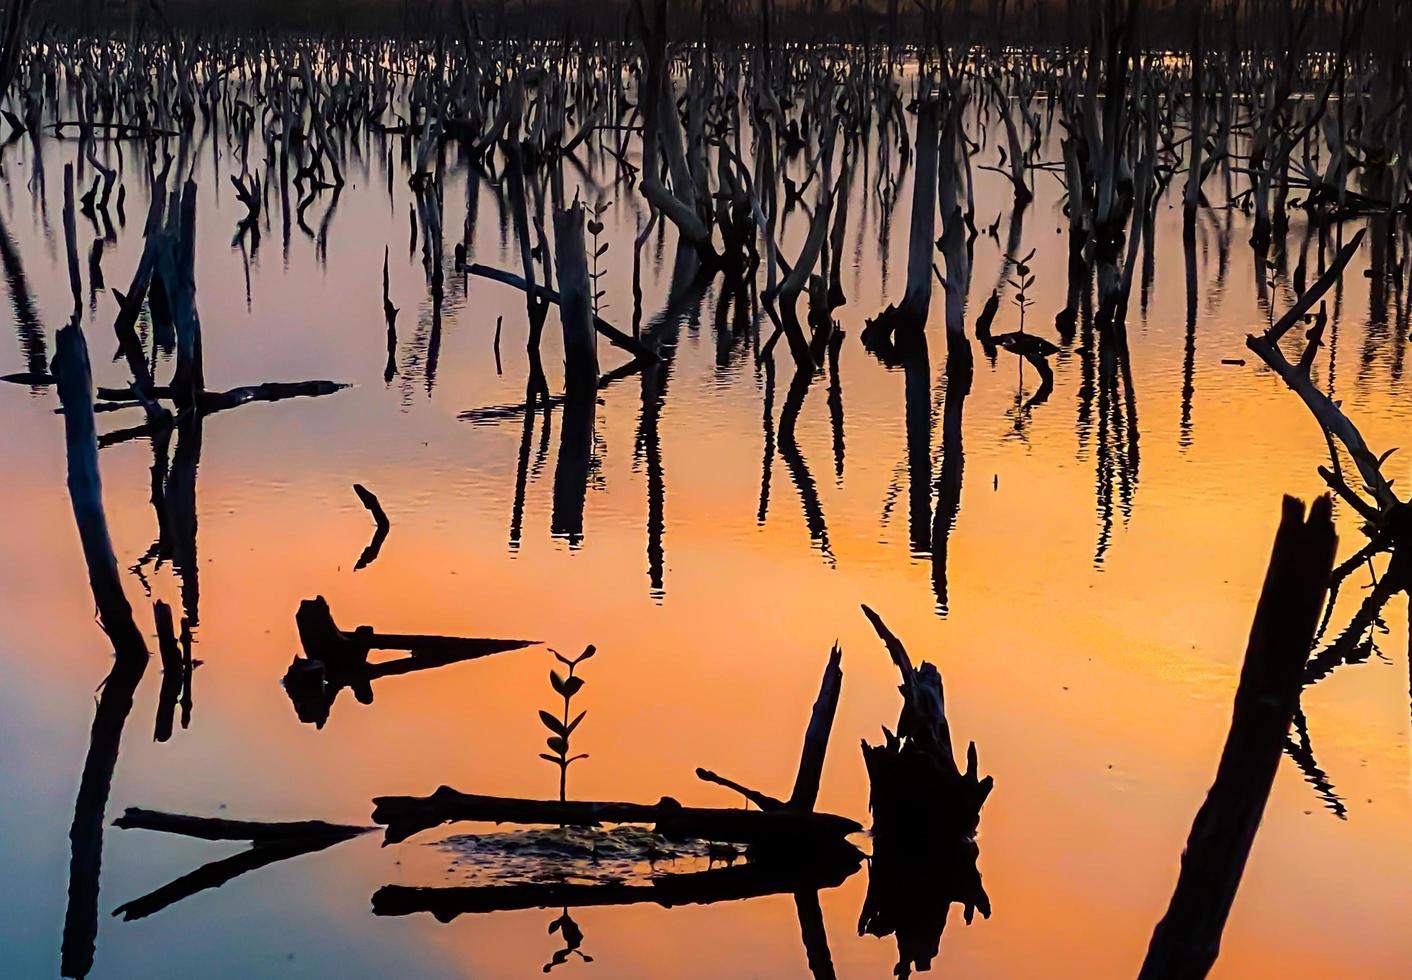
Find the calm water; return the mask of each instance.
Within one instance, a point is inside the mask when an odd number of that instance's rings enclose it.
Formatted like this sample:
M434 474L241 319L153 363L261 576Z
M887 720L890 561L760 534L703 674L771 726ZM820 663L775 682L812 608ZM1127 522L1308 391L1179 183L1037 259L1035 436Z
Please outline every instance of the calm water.
M1159 205L1153 282L1134 298L1129 324L1137 414L1116 434L1086 390L1083 334L1056 357L1053 397L1025 411L1038 379L1003 350L994 366L981 357L964 413L965 485L947 552L946 602L937 600L930 533L944 385L940 290L931 317L933 431L913 430L932 458L908 453L903 373L883 368L857 341L864 321L902 293L906 220L886 228L870 181L852 188L837 394L820 378L800 411L797 456L774 444L791 370L783 343L773 374L755 363L753 335L721 336L713 291L662 320L675 236L654 233L643 253L644 327L660 338L669 367L606 387L598 404L582 534L551 533L560 415L473 424L462 412L523 401L525 311L516 289L450 273L440 329L435 330L419 251L408 252L410 194L392 142L349 147L346 187L329 222L325 192L283 243L278 205L250 263L230 242L239 214L226 147L198 149L197 280L209 387L322 377L354 384L335 396L253 405L204 420L197 492L199 609L192 723L165 744L151 740L161 667L150 664L124 734L107 818L130 806L239 818L367 821L373 795L429 792L443 782L474 793L552 796L555 770L538 760L552 655L539 647L377 683L371 707L342 694L322 731L299 722L279 682L298 647L293 615L301 599L324 594L344 627L535 638L567 653L598 644L588 664L571 796L728 805L736 798L693 777L704 765L775 794L787 790L827 649L840 641L846 678L819 806L864 820L868 786L857 744L897 717L896 674L857 605L876 607L913 652L941 666L957 745L973 739L997 786L981 819L979 865L995 911L967 927L953 908L935 969L957 976L1132 976L1169 897L1190 823L1213 774L1283 493L1318 494L1324 440L1303 406L1243 348L1244 335L1267 321L1243 215L1217 210L1198 227L1195 330L1188 333L1180 211ZM536 976L560 944L553 909L481 915L373 917L369 898L380 885L458 883L468 872L437 838L474 829L463 824L384 850L371 836L256 871L130 923L109 911L241 846L109 828L104 842L95 976ZM1411 874L1406 607L1395 599L1367 662L1343 668L1304 695L1309 744L1331 787L1321 793L1285 758L1225 937L1218 976L1402 976L1412 949L1404 921ZM96 624L64 482L63 428L52 392L1 385L0 577L1 927L8 975L56 975L68 885L69 829L98 686L110 668L110 645ZM785 895L708 906L599 908L574 912L591 964L573 957L555 973L591 976L786 977L808 972L794 900ZM1412 417L1401 367L1407 332L1369 304L1366 246L1338 291L1335 364L1317 368L1376 451L1399 444ZM21 257L49 352L69 307L60 218L62 168L75 144L45 143L46 199L30 194L37 163L27 143L6 149L0 213ZM158 533L150 496L153 446L141 438L102 450L105 501L121 568L137 565ZM1043 172L1015 239L1039 276L1027 325L1049 337L1067 285L1059 182ZM645 212L635 192L568 173L566 191L607 201L604 317L630 329L632 239ZM835 968L844 977L890 976L895 942L856 934L867 869L819 896ZM979 172L977 223L1000 231L976 239L972 315L997 281L1010 221L1008 184ZM126 222L101 259L107 282L125 287L139 255L147 192L130 158ZM471 259L517 270L518 253L494 187L481 182ZM98 384L126 384L124 366L110 361L114 297L98 289L84 319ZM444 191L448 262L466 210L466 166L448 150ZM393 522L380 557L354 572L373 527L350 485L374 489ZM386 244L399 329L390 382L379 279ZM182 577L149 561L140 571L152 595L181 608ZM136 573L124 579L143 629L153 621ZM552 315L543 357L556 388L561 358ZM21 343L3 344L0 374L26 369ZM1333 618L1346 620L1365 581L1353 577ZM1340 557L1362 542L1342 509ZM796 249L808 217L796 210L783 235ZM100 431L136 423L129 412L100 416ZM1017 312L1006 302L993 329L1014 329ZM1285 280L1273 292L1277 313L1291 301ZM491 345L503 315L500 374ZM601 344L604 370L625 359ZM81 252L96 229L80 217Z

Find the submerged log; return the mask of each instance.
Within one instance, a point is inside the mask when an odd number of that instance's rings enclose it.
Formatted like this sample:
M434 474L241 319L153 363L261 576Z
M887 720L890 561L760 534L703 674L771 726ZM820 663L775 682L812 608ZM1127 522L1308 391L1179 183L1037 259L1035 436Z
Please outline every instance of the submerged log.
M563 882L451 887L382 886L372 897L373 914L380 916L397 916L425 912L446 923L459 915L542 908L572 908L618 906L650 902L665 907L735 901L776 894L809 894L841 884L860 868L861 856L856 852L830 860L783 864L749 862L740 865L697 872L658 875L645 884L617 882L599 884Z
M196 399L198 409L205 414L212 414L252 402L271 402L300 397L317 397L327 395L348 388L349 384L324 380L314 380L299 382L271 382L239 387L219 392L201 391Z
M1330 580L1336 546L1329 496L1322 496L1311 506L1306 520L1303 502L1286 496L1268 568L1256 610L1235 699L1231 725L1214 781L1196 817L1181 860L1181 870L1168 910L1156 928L1139 976L1145 980L1205 977L1217 958L1222 933L1259 827L1298 702L1303 675Z

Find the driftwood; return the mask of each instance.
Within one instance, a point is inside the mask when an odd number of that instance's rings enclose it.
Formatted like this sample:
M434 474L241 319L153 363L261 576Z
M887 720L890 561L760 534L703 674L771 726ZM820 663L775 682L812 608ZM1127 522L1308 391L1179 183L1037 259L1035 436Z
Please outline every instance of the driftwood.
M339 630L326 601L321 596L302 602L295 616L305 654L331 663L351 656L363 660L369 650L405 650L415 657L439 654L479 657L535 645L537 640L495 639L438 635L385 633L374 631L371 627L361 626L352 631Z
M211 414L254 402L271 402L300 397L317 397L327 395L348 388L349 384L324 380L298 382L268 382L255 385L243 386L219 392L202 391L196 397L196 408L204 414Z
M379 633L364 625L350 632L339 629L325 599L321 596L302 601L295 617L304 656L294 658L283 679L284 687L301 720L322 727L339 692L347 686L361 704L373 702L372 682L386 677L422 671L535 645L538 641L433 635ZM371 650L407 650L408 656L387 662L368 662Z
M1328 587L1336 545L1329 497L1316 499L1306 518L1303 503L1290 497L1284 498L1281 521L1257 607L1236 695L1231 725L1214 781L1194 821L1181 862L1181 870L1169 908L1155 930L1139 976L1145 980L1204 977L1216 960L1223 931L1265 808L1298 700L1306 663Z

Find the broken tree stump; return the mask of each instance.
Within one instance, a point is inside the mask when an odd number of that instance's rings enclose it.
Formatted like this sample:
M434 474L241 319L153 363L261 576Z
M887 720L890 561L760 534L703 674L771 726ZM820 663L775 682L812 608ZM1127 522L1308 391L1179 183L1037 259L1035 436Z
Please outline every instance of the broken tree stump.
M915 669L903 645L874 611L864 604L863 610L885 645L902 677L901 691L904 701L895 732L884 729L884 743L874 746L863 742L862 748L870 782L870 809L874 817L873 835L881 847L886 839L904 840L916 846L934 843L944 846L973 837L979 822L981 809L993 787L993 778L977 776L977 756L974 741L968 747L966 771L961 773L955 761L946 715L941 675L934 665L926 662Z

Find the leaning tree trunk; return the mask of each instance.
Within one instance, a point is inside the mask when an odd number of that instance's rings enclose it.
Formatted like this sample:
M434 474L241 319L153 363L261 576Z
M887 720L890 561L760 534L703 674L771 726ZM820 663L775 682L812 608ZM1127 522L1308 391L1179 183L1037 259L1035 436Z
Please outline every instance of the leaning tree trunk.
M1301 501L1286 496L1268 569L1255 614L1235 701L1232 721L1214 782L1194 821L1181 862L1181 872L1167 912L1157 926L1139 976L1143 980L1204 977L1216 960L1222 935L1269 796L1301 690L1305 668L1329 584L1336 544L1329 497L1323 496L1310 507L1307 520Z

